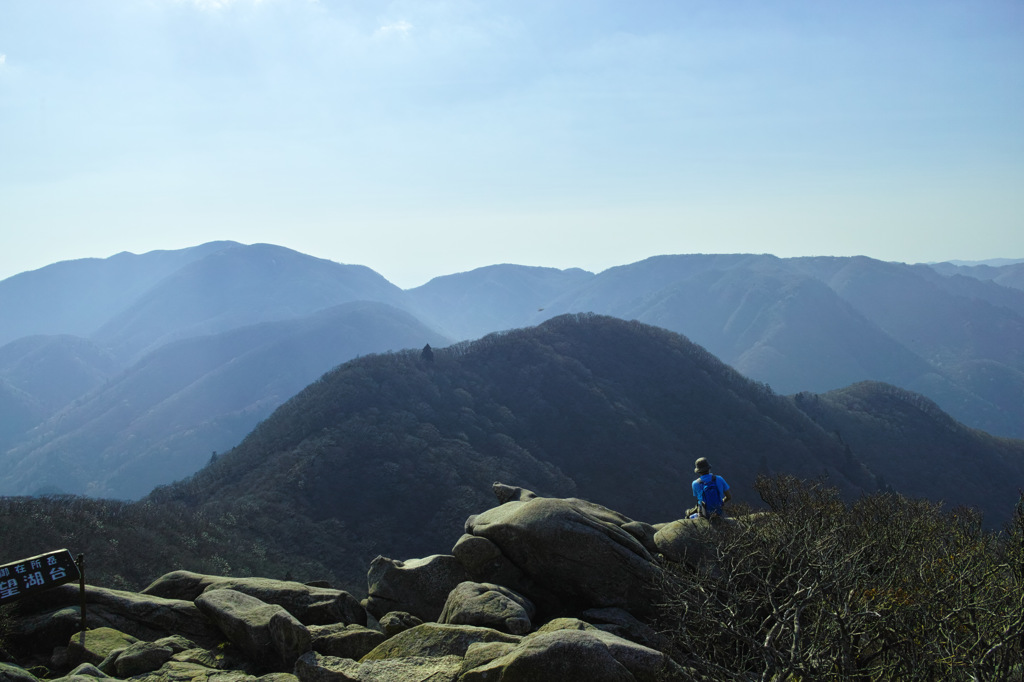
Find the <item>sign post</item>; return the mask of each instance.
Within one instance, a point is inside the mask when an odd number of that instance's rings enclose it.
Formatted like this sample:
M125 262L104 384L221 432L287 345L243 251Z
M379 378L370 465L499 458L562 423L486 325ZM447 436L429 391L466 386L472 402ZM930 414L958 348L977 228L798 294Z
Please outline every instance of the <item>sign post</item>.
M79 569L80 603L80 640L83 648L85 644L86 620L87 622L86 611L85 577L84 554L78 554L75 560L75 566Z

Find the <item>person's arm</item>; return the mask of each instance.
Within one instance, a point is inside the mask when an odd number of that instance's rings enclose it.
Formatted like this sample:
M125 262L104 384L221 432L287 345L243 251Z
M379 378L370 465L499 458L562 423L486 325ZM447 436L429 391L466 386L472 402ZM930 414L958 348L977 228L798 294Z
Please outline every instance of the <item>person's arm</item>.
M731 491L727 489L724 492L722 500L723 501L723 505L728 502L731 498Z

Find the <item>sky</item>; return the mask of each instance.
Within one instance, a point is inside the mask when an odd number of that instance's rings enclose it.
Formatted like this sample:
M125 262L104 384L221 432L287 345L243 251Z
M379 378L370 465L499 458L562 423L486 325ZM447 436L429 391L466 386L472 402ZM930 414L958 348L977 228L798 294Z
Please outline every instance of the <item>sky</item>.
M326 259L369 266L400 287L411 288L439 276L499 263L600 270L664 253L772 253L779 256L858 255L903 262L1024 258L1024 3L1019 0L806 0L649 0L378 1L370 0L0 0L0 279L61 260L182 248L216 240L277 244Z

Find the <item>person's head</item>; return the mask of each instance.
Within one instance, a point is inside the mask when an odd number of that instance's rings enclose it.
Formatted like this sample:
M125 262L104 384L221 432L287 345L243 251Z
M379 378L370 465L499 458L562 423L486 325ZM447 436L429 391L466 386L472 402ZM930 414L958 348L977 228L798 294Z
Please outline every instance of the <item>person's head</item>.
M700 475L704 475L710 473L710 465L707 459L702 457L695 460L695 473Z

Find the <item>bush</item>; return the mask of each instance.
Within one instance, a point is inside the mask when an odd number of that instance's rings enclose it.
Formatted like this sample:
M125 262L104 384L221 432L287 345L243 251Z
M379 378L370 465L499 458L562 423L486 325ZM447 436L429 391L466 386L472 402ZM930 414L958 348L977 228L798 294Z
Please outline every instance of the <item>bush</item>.
M660 624L670 634L682 662L707 679L752 679L1003 680L1018 673L1024 639L1024 497L1003 534L983 532L979 514L966 508L944 513L937 504L883 493L867 496L850 506L843 503L835 490L789 477L760 478L755 487L772 512L756 521L718 529L712 560L698 567L670 566Z

